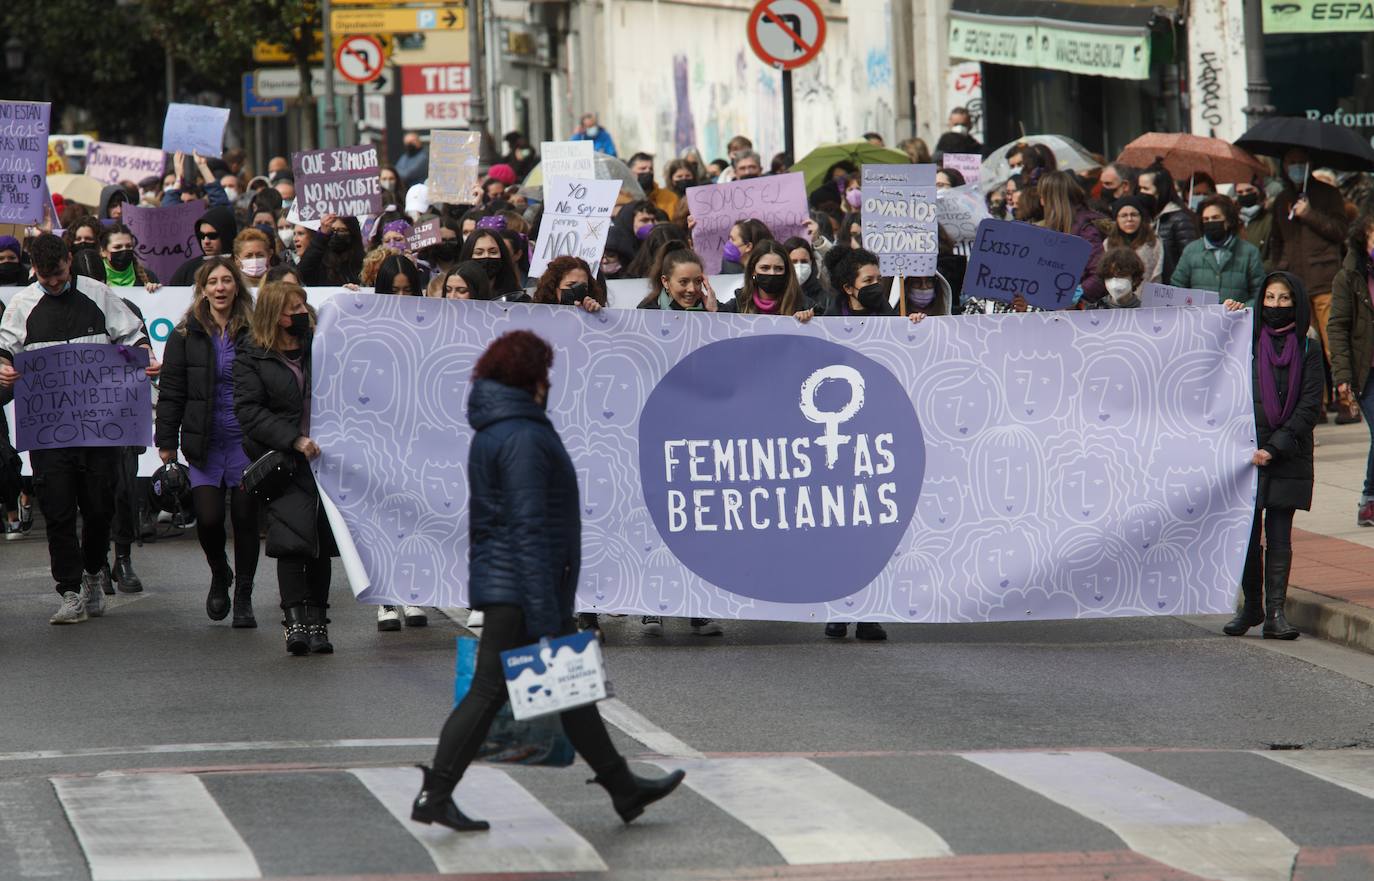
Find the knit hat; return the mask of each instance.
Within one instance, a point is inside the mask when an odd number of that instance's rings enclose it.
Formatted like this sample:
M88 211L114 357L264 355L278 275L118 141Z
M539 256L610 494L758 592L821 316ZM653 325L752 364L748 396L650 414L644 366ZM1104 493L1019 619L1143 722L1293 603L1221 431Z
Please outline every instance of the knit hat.
M1135 195L1126 195L1115 200L1110 207L1111 216L1114 220L1124 207L1133 207L1141 214L1142 222L1147 223L1152 220L1152 213L1145 200Z
M488 177L498 181L507 186L515 184L517 179L514 169L508 164L500 163L491 166L488 172Z
M0 251L12 251L17 256L22 257L21 244L15 237L7 235L0 235Z

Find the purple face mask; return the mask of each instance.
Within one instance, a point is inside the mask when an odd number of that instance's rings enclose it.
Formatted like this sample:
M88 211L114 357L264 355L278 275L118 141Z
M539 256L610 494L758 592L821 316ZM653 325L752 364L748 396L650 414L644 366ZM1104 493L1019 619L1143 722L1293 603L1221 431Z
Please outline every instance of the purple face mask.
M933 286L928 288L911 288L908 293L908 302L918 309L924 309L932 303L935 297L935 290Z
M725 261L737 263L741 261L742 254L737 245L732 241L727 240L723 247L722 254Z
M635 231L636 238L640 241L646 240L652 232L654 225L652 224L645 224L636 228Z
M849 189L845 195L846 201L851 208L857 209L861 207L862 201L861 189Z

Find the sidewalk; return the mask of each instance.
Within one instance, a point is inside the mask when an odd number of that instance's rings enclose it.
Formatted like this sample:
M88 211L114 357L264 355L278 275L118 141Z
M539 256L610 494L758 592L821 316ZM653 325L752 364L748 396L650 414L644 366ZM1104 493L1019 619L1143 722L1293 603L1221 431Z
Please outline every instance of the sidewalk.
M1370 437L1365 423L1337 427L1334 423L1316 426L1316 480L1312 512L1298 512L1294 532L1294 559L1287 608L1288 621L1305 633L1374 653L1374 528L1356 527L1355 516L1363 484Z

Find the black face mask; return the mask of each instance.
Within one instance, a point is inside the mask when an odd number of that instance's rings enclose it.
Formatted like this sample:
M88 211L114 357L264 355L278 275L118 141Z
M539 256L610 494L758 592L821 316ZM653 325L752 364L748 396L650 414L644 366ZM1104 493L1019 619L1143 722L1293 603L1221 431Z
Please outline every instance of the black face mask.
M679 180L672 183L672 188L679 197L684 197L688 188L694 183L690 180Z
M1215 245L1221 245L1230 237L1224 221L1207 221L1202 224L1203 234L1209 243Z
M754 279L754 285L759 290L774 297L782 293L786 290L788 278L786 274L755 274Z
M28 274L23 265L18 262L0 264L0 286L10 286L21 285L28 279Z
M483 269L489 280L495 281L500 274L504 264L503 259L498 257L488 257L475 260Z
M110 266L117 271L121 272L128 269L134 262L134 253L132 249L127 249L111 253L109 260Z
M420 147L416 145L412 144L406 144L404 149L407 155L411 156L415 155L420 151Z
M1242 207L1252 207L1257 206L1260 202L1260 194L1257 192L1248 192L1237 196L1237 202Z
M352 243L351 235L347 233L334 233L329 236L328 246L331 251L342 254L350 250Z
M69 251L74 254L83 250L98 250L98 244L93 242L81 242L79 243L74 243Z
M1136 197L1141 200L1148 212L1149 216L1153 217L1157 216L1159 207L1158 200L1154 194L1140 193Z
M308 313L298 313L290 316L290 325L287 329L288 333L296 337L304 337L310 335L311 331L310 322L310 317Z
M576 305L582 302L582 300L588 296L588 286L583 283L577 283L566 289L563 289L560 293L560 303L563 305Z
M637 175L637 181L644 192L647 193L651 191L655 188L654 176L652 172L646 172Z
M1294 324L1296 316L1296 307L1292 306L1282 307L1274 307L1262 306L1261 319L1270 328L1276 330Z
M875 312L880 311L883 305L887 302L889 294L888 288L879 281L857 290L855 295L859 302L862 309L866 312Z
M458 259L460 252L460 247L456 241L450 241L439 244L433 247L431 252L435 260L445 263L450 263Z

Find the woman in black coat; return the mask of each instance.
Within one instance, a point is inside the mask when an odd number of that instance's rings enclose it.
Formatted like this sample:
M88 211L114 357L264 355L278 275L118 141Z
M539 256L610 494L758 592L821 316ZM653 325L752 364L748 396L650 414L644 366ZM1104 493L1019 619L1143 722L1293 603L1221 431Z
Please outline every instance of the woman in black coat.
M1155 230L1163 248L1162 279L1171 279L1184 250L1191 242L1199 238L1200 234L1195 215L1182 203L1171 176L1163 166L1156 164L1142 172L1138 180L1139 196L1149 203L1150 213L1155 216Z
M261 287L249 334L242 339L234 369L236 415L243 431L245 452L255 461L272 450L284 454L294 470L288 489L267 503L267 555L278 560L278 580L285 621L286 650L293 655L334 652L326 627L332 558L339 554L325 516L309 464L321 451L310 435L305 403L311 394L310 344L315 324L301 286L276 281Z
M1320 342L1307 337L1311 318L1307 292L1301 280L1287 272L1274 272L1264 278L1262 306L1255 311L1252 378L1258 448L1251 461L1260 468L1254 522L1242 580L1244 607L1223 627L1227 635L1242 635L1251 627L1262 622L1264 638L1295 639L1299 632L1285 621L1284 608L1292 559L1291 532L1296 509L1310 510L1314 483L1313 430L1321 411L1324 382L1323 354ZM1233 311L1245 308L1241 302L1228 300L1225 307ZM1262 557L1260 545L1261 526L1266 540Z
M364 253L361 229L355 217L348 216L324 215L318 231L311 231L307 245L298 262L299 275L306 285L335 286L360 283Z
M423 766L424 781L412 809L412 820L426 824L438 823L458 831L481 831L490 824L464 816L451 794L476 754L499 710L508 699L500 654L549 637L574 633L575 593L580 570L581 532L577 478L571 459L545 412L554 350L530 331L511 331L494 340L475 365L467 415L474 431L468 459L470 522L470 605L486 614L471 688L443 726L432 770ZM686 775L681 771L653 780L636 777L613 745L594 703L560 713L560 720L569 740L596 773L596 781L610 793L614 808L627 824L648 805L670 793Z
M242 430L235 416L233 375L237 340L247 333L253 314L252 297L232 258L208 257L197 274L193 301L180 324L171 333L166 343L157 405L155 439L163 463L175 462L179 447L188 461L198 537L213 574L205 607L211 620L222 620L230 613L229 584L234 584L233 628L256 628L251 600L259 553L257 510L253 498L239 487L248 461L242 446ZM225 553L225 505L228 494L233 525L235 565L232 571Z

